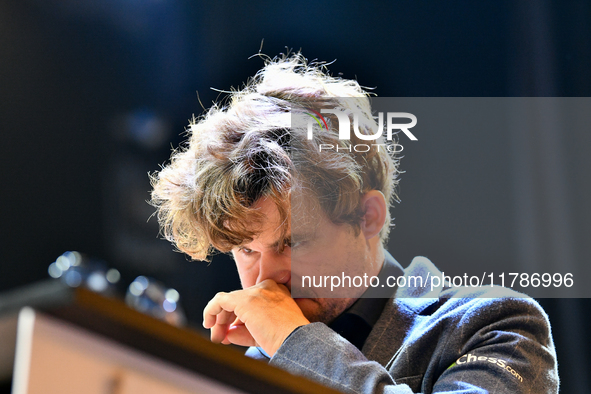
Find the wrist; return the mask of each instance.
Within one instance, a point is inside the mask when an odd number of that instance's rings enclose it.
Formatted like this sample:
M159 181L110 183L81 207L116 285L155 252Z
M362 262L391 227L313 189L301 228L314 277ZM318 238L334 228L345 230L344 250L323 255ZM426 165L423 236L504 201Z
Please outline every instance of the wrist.
M267 348L263 347L266 353L271 357L272 357L288 338L296 331L300 328L311 323L305 317L299 321L285 326L281 331L282 334Z

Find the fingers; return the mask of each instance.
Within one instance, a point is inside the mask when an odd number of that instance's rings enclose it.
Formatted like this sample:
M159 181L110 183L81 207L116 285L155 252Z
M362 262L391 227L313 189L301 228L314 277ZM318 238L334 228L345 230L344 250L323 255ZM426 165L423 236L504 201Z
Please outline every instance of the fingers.
M215 343L223 342L231 325L237 319L233 312L222 310L217 316L216 323L211 329L211 341Z
M271 280L266 280L247 289L239 290L229 293L218 293L208 304L204 310L203 317L203 326L211 330L211 339L213 343L234 344L245 346L260 346L271 356L294 328L309 323L296 302L292 299L288 288Z
M291 293L290 291L284 284L278 283L270 279L267 279L252 287L259 287L263 289L266 289L274 291L277 290L282 293L289 298L291 298Z
M235 298L236 294L230 293L218 293L208 304L204 310L203 315L203 327L210 329L211 341L215 343L219 343L228 344L232 343L245 346L251 346L257 343L252 337L242 322L237 317L234 311L237 302Z
M232 325L227 333L226 342L231 343L242 346L257 346L256 342L244 324L240 324L238 325Z
M223 311L232 312L234 311L234 305L230 302L231 298L228 293L218 293L207 305L204 310L203 315L203 326L208 329L213 327L217 322L217 316L223 312Z

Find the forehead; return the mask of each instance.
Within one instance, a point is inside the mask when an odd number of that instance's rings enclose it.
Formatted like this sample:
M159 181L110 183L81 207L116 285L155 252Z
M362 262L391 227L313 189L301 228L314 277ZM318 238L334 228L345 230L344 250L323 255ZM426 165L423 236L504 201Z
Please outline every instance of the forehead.
M262 215L262 220L258 223L252 223L253 227L252 230L256 235L256 239L268 241L271 240L276 243L278 239L284 236L287 238L297 238L314 236L323 223L331 222L322 211L314 198L300 199L296 202L293 198L290 204L287 217L282 219L276 204L272 199L263 197L250 207Z
M273 200L267 197L263 197L250 207L258 212L262 216L260 221L249 223L245 223L246 226L252 226L251 231L256 234L255 238L266 243L275 243L286 234L289 234L290 226L289 214L285 219L282 218L278 208Z
M260 224L261 229L258 231L267 230L274 227L280 228L282 224L281 221L281 216L277 207L275 203L269 198L263 197L254 203L251 208L255 210L259 213L263 215L264 219L262 224Z

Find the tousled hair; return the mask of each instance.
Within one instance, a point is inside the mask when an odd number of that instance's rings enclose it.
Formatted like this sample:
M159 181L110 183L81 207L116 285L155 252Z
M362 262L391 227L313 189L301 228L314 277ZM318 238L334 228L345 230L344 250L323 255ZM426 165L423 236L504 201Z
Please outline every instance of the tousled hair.
M323 64L309 64L300 53L267 60L263 68L238 91L231 92L227 105L215 105L200 118L191 120L188 141L173 153L169 163L151 177L153 189L150 202L156 207L162 234L181 251L198 260L205 260L214 249L224 252L253 239L264 218L253 205L262 198L270 199L277 207L282 225L282 236L286 237L290 223L294 193L311 193L327 217L336 224L347 223L358 231L361 218L360 201L363 194L371 190L380 190L384 195L388 205L397 197L394 191L397 181L397 160L385 149L374 146L367 152L357 152L350 147L362 141L353 133L350 141L338 139L336 117L326 114L327 130L315 133L312 139L307 138L307 128L293 124L293 114L308 114L310 109L332 108L352 105L376 127L372 117L368 93L355 81L329 76ZM386 241L390 226L389 211L386 224L380 234L382 241ZM320 151L320 145L342 148Z

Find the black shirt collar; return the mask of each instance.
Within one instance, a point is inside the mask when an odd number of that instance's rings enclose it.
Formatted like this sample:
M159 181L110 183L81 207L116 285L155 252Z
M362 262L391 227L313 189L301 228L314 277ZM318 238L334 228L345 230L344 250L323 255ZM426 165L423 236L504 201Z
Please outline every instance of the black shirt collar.
M387 302L394 294L396 287L387 287L387 280L389 276L396 277L404 275L403 269L397 261L385 250L385 260L381 270L378 276L380 280L378 287L370 288L349 308L340 315L329 325L331 328L360 349L379 318Z

